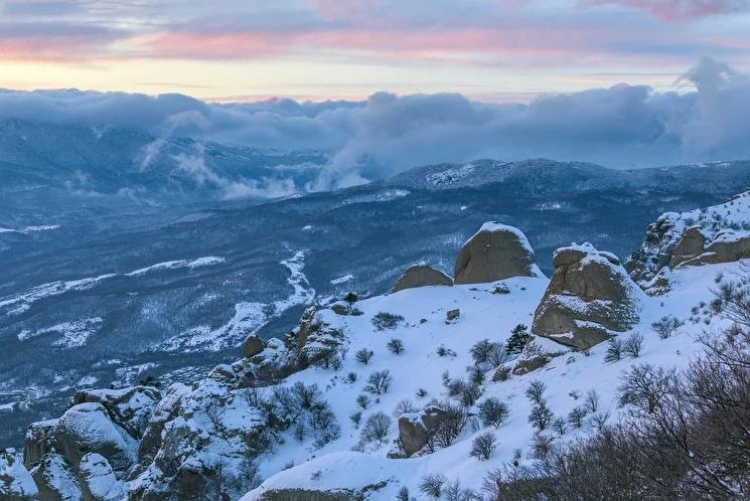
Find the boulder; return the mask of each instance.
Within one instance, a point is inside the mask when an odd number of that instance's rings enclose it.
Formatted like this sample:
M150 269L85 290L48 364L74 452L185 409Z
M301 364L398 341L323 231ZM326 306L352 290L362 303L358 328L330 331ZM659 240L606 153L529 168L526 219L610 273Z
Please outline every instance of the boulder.
M398 280L390 292L395 293L407 289L434 286L453 286L453 280L448 276L442 272L426 265L416 265L409 267Z
M72 407L62 415L58 424L56 434L56 449L67 461L73 468L77 467L83 457L89 453L97 453L106 458L119 477L123 476L132 465L134 461L136 442L121 428L112 422L104 406L99 403L83 403Z
M153 413L154 406L161 398L161 393L157 388L150 386L136 386L131 388L117 389L83 390L76 392L74 399L74 404L93 403L99 403L105 408L111 420L116 424L127 431L134 438L139 439L143 434Z
M532 277L542 275L536 264L536 257L525 235L516 228L496 223L485 223L476 234L469 239L460 250L455 266L455 284L489 283L514 277Z
M242 356L246 358L250 358L258 354L263 350L264 346L263 341L255 334L251 334L245 341L242 346Z
M460 309L453 309L455 310L450 310L446 312L446 316L445 323L449 325L455 323L460 317Z
M445 418L445 413L442 409L435 407L429 407L423 411L421 415L405 416L400 417L398 423L400 441L406 455L410 456L422 450L427 444L432 433L438 428Z
M590 243L559 249L553 256L554 273L540 304L536 310L532 326L532 333L578 349L586 349L607 339L615 332L624 332L638 322L644 294L628 276L616 256L610 253L597 251Z
M20 457L16 453L15 449L11 449L4 451L0 451L0 499L7 501L34 501L38 500L38 489L31 475L24 467Z

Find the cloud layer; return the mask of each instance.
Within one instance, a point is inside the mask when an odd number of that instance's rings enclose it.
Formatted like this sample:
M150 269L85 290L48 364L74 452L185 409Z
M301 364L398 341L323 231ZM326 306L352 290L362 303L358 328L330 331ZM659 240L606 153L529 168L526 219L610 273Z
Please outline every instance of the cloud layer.
M150 96L123 93L107 94L72 91L46 92L0 92L0 117L82 124L94 127L124 127L141 129L157 137L188 136L204 141L215 141L286 150L323 150L329 152L331 160L321 176L308 188L317 189L346 186L392 175L414 166L443 162L460 162L480 158L508 160L542 157L564 160L588 161L618 168L633 168L661 165L750 158L750 78L719 62L705 58L682 77L683 92L658 93L646 86L624 85L540 98L529 104L489 104L470 100L460 94L406 95L379 93L359 102L334 101L314 103L281 99L249 104L209 104L181 95ZM199 159L184 158L185 173L216 183ZM289 191L289 186L279 186L279 192Z

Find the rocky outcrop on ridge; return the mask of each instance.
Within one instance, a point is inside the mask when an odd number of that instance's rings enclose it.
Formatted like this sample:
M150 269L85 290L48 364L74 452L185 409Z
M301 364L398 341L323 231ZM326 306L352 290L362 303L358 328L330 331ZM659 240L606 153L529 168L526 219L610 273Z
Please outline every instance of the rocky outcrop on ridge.
M553 256L554 272L544 296L535 313L532 328L533 333L579 349L586 349L609 338L613 332L624 332L638 321L643 293L630 279L617 258L610 253L597 251L590 243L558 249Z
M682 213L670 212L663 214L647 228L646 237L640 249L634 252L625 264L625 268L639 285L650 294L657 295L669 289L669 272L680 267L733 262L750 257L750 193L741 194L724 204Z
M438 270L426 265L417 265L409 267L398 280L390 292L395 293L407 289L431 286L453 286L453 281L450 277Z
M536 258L533 250L524 234L519 230L513 227L493 222L488 222L483 225L478 232L467 241L460 251L455 264L454 283L461 284L488 283L514 277L529 277L542 276L536 264Z

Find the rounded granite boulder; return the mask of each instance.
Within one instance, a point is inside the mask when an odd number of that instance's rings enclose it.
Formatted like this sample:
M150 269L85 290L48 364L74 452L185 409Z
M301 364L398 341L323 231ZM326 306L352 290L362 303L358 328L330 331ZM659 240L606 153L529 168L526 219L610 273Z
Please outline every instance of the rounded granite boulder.
M416 288L432 286L453 286L453 280L448 276L442 272L426 265L416 265L408 268L396 283L391 291L393 293L398 292L402 290Z
M455 266L455 284L466 284L489 283L514 277L531 277L542 276L536 264L536 257L525 235L517 228L493 222L488 222L483 225L478 232L469 239L460 250Z

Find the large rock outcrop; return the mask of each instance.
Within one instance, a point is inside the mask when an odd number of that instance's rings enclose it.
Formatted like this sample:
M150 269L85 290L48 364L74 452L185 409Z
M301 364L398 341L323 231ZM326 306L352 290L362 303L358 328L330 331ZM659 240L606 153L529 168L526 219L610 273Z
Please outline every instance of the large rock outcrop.
M650 294L656 295L668 291L670 271L687 266L695 266L733 262L750 257L750 195L743 193L727 203L703 209L681 213L669 212L662 215L652 224L648 226L645 239L639 250L635 251L625 264L625 268L639 285Z
M643 293L629 277L617 258L610 253L597 251L590 243L558 249L553 256L554 274L540 304L536 310L532 326L533 333L579 349L586 349L607 339L615 332L625 332L638 321L643 298Z
M453 286L453 281L450 277L438 270L426 265L417 265L409 267L398 280L391 291L393 294L402 290L416 288L431 286Z
M469 239L460 250L455 266L455 274L454 283L459 284L487 283L519 276L532 277L542 275L536 264L536 257L525 235L519 230L513 227L492 222L488 222L483 225L478 232Z

